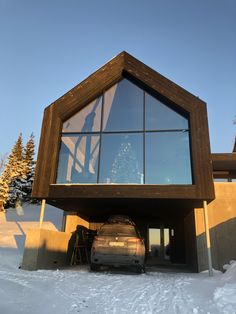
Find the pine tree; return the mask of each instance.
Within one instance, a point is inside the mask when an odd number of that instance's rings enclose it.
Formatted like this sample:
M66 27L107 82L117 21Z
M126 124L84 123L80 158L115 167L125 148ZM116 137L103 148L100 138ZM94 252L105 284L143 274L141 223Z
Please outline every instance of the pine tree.
M27 143L24 149L24 151L23 156L26 163L26 175L28 175L34 171L34 157L35 151L34 153L35 148L34 139L34 135L33 132L30 136L30 138Z
M8 181L4 174L3 173L0 177L0 211L4 211L5 213L5 209L4 207L7 201L9 189Z
M35 163L34 159L35 149L34 138L34 134L32 133L24 149L24 151L23 155L26 166L26 180L27 182L24 191L26 194L24 197L24 201L28 201L31 199L31 195L33 182L35 171Z
M34 175L35 168L34 155L34 150L35 146L34 141L34 137L33 132L24 149L23 144L22 136L21 132L8 158L8 162L6 163L5 168L0 178L0 210L2 210L10 206L14 207L24 201L29 201L31 198L31 194Z
M7 156L7 154L4 154L0 156L0 176L3 172L5 167Z
M26 183L25 178L26 180L26 164L23 157L23 143L22 134L21 132L8 158L8 162L6 166L5 172L6 176L8 179L7 181L9 189L8 190L8 199L7 197L6 207L10 206L15 207L15 203L22 200L25 193L23 190Z
M10 179L16 178L19 177L26 178L26 164L23 158L23 145L22 134L21 132L8 158L8 162L6 166L6 170L10 173Z
M5 211L4 209L4 205L5 205L8 194L8 185L6 180L3 174L5 167L5 166L7 155L5 154L6 155L1 155L0 160L0 211Z
M21 204L24 200L27 194L25 191L25 190L27 186L27 180L21 177L14 177L11 181L9 185L9 190L7 202L7 207L15 207L16 205L16 203Z

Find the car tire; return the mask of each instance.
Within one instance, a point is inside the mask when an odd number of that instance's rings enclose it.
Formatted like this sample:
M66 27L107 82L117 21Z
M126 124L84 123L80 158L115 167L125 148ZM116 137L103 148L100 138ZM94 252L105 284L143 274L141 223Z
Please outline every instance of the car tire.
M90 265L90 270L93 271L99 271L100 269L100 265L92 263Z

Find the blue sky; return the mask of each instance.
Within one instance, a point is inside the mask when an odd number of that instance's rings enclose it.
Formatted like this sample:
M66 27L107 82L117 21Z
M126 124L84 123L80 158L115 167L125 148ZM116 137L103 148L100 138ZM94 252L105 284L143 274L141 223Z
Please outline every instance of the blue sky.
M9 152L20 132L22 132L25 140L34 131L37 145L39 139L43 109L69 90L120 52L125 50L160 73L207 102L211 147L213 152L231 152L236 128L232 121L236 113L236 0L117 0L63 0L0 0L0 154Z

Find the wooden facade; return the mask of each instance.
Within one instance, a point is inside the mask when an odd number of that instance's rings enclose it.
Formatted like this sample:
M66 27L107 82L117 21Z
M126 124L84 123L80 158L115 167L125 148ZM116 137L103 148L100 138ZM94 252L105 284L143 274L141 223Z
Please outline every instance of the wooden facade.
M32 197L40 199L46 199L47 202L66 210L74 210L80 200L81 204L85 201L92 202L99 199L101 203L106 200L116 199L125 200L178 200L184 202L198 202L204 200L210 201L214 199L214 189L212 171L212 160L210 150L206 104L201 100L166 78L125 52L122 52L90 76L53 103L45 109L43 121ZM117 184L113 185L105 184L74 184L72 185L56 184L56 178L61 136L62 124L65 121L109 88L123 78L127 78L143 88L147 91L175 107L188 113L190 124L190 135L193 185L133 185Z

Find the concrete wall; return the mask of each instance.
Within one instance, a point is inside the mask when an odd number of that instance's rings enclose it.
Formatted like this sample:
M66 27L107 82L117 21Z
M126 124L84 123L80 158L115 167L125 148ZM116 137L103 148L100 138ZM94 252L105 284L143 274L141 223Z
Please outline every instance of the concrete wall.
M99 222L90 222L78 216L77 213L68 213L65 217L65 232L69 233L73 233L76 229L77 225L79 225L87 228L91 230L99 230L103 223Z
M69 264L69 260L67 254L68 248L68 244L71 237L70 233L55 231L43 229L32 229L27 232L24 252L22 264L22 269L28 270L47 269L51 269L61 267Z
M213 267L216 269L222 270L222 266L227 263L232 259L236 260L236 183L229 183L225 182L223 183L215 183L215 192L216 196L215 200L208 204L208 210L210 234L211 239L212 253ZM206 250L205 234L203 212L203 208L195 208L195 214L196 234L197 240L198 262L199 272L208 268Z

